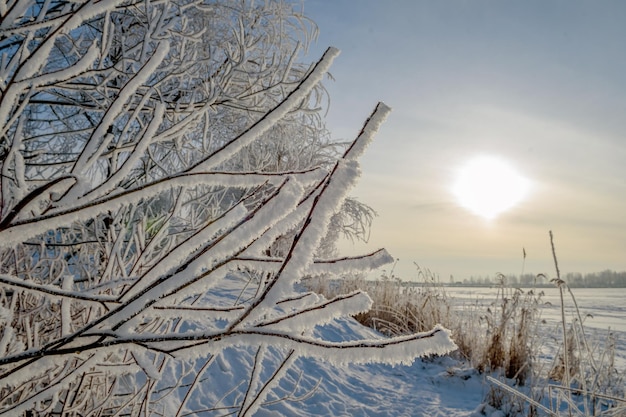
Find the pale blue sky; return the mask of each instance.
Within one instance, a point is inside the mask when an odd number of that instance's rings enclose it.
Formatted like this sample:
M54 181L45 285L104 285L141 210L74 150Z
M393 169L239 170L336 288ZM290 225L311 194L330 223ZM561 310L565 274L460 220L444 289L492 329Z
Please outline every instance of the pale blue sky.
M335 139L353 138L378 100L395 109L361 162L363 173L359 187L351 193L378 211L369 244L343 248L357 253L384 246L400 261L395 272L407 280L416 277L413 261L434 271L445 281L452 273L457 279L499 273L521 273L523 246L528 254L524 272L553 274L547 231L554 231L561 270L589 272L607 269L626 270L626 23L626 1L439 1L304 0L304 12L318 24L321 33L311 59L332 44L343 51L331 69L335 82L326 82L332 100L327 122ZM459 207L449 191L457 169L470 158L481 153L504 157L533 182L533 192L523 203L489 223Z

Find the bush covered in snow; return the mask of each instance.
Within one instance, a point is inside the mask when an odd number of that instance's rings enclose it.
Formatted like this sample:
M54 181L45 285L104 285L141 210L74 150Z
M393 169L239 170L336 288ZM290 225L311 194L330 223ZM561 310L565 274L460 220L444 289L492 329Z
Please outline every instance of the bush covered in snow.
M237 348L255 351L250 370L234 386L242 392L227 407L240 415L252 415L297 357L308 356L338 363L381 361L389 363L409 362L421 355L448 352L456 347L443 327L399 337L349 341L326 341L314 336L315 326L369 309L371 298L358 290L329 300L293 287L301 278L373 269L392 260L384 250L355 258L330 258L333 235L343 222L337 215L359 173L357 160L390 110L379 103L354 142L341 152L325 137L318 108L324 90L318 84L339 52L332 47L311 67L296 62L315 32L314 26L284 2L179 1L171 2L105 0L68 2L4 1L0 6L0 168L2 173L0 204L0 416L51 413L58 415L183 415L194 412L193 396L207 372L229 368L227 351ZM275 370L264 370L264 357L278 357ZM366 209L353 206L350 213L365 213Z

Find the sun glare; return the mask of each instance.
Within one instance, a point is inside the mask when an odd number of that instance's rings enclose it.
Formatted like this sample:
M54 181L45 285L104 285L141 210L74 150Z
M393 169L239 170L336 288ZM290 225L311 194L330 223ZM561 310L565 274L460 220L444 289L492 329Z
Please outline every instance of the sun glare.
M529 189L529 181L521 175L508 163L502 159L490 156L481 156L471 160L460 169L452 190L459 204L473 213L489 220L494 218L517 204L525 198Z

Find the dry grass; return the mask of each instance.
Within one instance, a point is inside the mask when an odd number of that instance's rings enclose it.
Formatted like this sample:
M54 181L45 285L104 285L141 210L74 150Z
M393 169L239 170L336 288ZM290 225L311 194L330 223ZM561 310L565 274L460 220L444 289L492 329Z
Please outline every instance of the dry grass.
M354 317L361 323L387 335L398 335L430 330L438 323L452 331L453 337L459 349L455 354L466 360L481 372L497 371L523 385L530 374L532 366L533 331L537 321L540 296L531 291L506 288L503 276L497 298L486 310L483 305L459 305L447 293L436 277L428 271L418 270L419 274L431 285L417 287L401 281L392 274L384 274L380 280L372 281L357 276L330 283L323 280L308 282L309 288L330 298L357 289L365 290L373 300L372 310Z
M358 321L387 335L397 335L428 330L438 323L451 330L458 349L456 354L478 370L498 377L498 383L492 385L486 399L493 406L504 411L507 416L527 415L580 416L626 416L623 375L615 366L615 339L612 333L592 346L586 336L583 319L577 307L575 319L568 323L563 305L565 296L569 295L576 307L576 299L560 276L554 253L557 276L552 282L560 289L562 313L559 348L551 364L547 364L539 356L540 343L549 330L540 317L543 292L509 287L504 276L500 276L496 300L486 307L478 302L462 305L447 293L436 277L428 271L418 269L419 280L430 284L420 287L412 286L393 276L393 270L388 274L384 273L378 281L366 280L362 277L350 277L340 281L329 282L322 279L308 282L309 288L329 297L359 289L366 291L373 300L372 310L356 317Z

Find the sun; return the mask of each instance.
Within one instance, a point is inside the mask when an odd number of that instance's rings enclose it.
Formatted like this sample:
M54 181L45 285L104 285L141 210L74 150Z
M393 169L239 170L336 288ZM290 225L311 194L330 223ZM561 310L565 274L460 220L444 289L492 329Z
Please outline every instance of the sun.
M500 214L513 207L526 197L529 190L530 182L515 170L513 166L503 159L491 156L479 156L471 160L459 170L457 179L453 186L452 191L460 205L475 214L489 220L493 219Z

